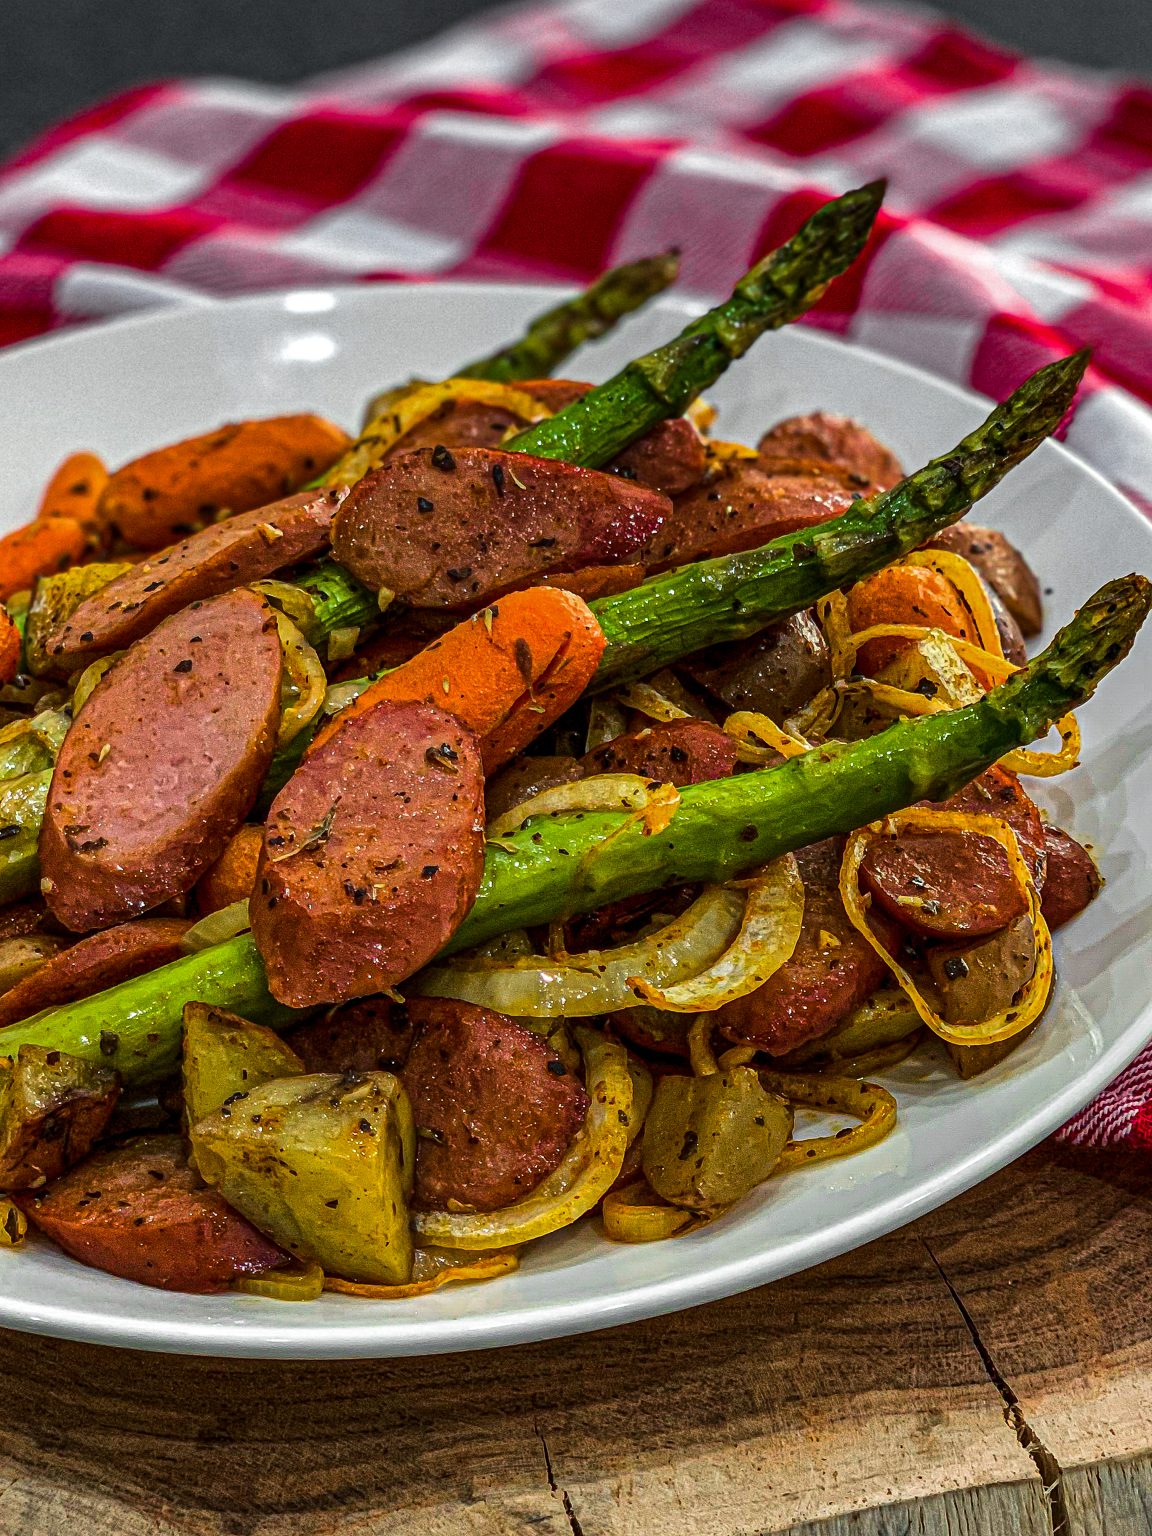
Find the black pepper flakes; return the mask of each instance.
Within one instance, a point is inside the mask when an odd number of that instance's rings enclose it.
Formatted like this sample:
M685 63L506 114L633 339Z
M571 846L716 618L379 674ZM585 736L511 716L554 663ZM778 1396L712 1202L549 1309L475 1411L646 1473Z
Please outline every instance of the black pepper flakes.
M185 674L192 672L193 667L193 662L191 658L186 658L175 665L173 672Z
M418 496L416 502L417 511L421 514L426 515L431 514L435 510L433 502L424 496Z
M438 470L448 473L455 471L456 467L456 460L447 447L438 443L433 449L431 457L431 463Z

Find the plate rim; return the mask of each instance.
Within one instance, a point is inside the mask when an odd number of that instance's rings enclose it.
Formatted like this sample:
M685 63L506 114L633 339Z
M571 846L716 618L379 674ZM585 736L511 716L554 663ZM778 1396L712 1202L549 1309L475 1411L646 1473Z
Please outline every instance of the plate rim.
M110 1309L95 1315L63 1302L32 1306L0 1290L0 1327L108 1346L229 1358L396 1358L503 1347L590 1332L701 1305L813 1267L884 1236L973 1187L1025 1153L1095 1097L1144 1048L1152 1034L1152 994L1140 1015L1086 1070L983 1145L929 1177L911 1198L900 1190L836 1223L763 1253L737 1257L591 1298L586 1296L493 1316L483 1313L407 1323L390 1314L386 1329L367 1315L345 1323L310 1324L290 1308L282 1325L262 1305L250 1319L183 1321L150 1317L146 1296L138 1316ZM318 322L342 308L395 303L417 294L557 300L578 290L570 284L452 280L441 282L403 280L303 285L161 307L83 324L28 339L0 350L0 375L25 358L93 344L111 332L190 327L224 311L315 316ZM789 327L805 344L833 354L846 349L883 372L895 372L971 407L988 408L989 397L919 366L815 326ZM1149 520L1105 475L1063 443L1049 439L1045 449L1063 456L1148 534ZM697 314L707 305L699 297L671 292L660 296L653 305ZM292 299L330 299L319 308L292 309ZM803 1247L803 1262L790 1264L788 1255Z

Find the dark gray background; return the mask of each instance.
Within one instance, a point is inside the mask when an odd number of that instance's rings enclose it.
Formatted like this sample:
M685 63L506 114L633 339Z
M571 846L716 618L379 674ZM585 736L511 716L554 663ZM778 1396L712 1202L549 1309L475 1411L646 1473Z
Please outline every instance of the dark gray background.
M0 157L12 151L50 124L126 86L161 77L208 72L283 82L376 55L419 41L466 17L493 8L493 0L0 0ZM1023 52L1152 75L1152 0L940 0L938 9Z

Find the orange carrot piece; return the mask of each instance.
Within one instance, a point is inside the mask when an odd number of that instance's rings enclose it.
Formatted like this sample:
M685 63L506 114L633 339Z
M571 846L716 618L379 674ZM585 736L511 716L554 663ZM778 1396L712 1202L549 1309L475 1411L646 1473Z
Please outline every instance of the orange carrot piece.
M952 583L938 572L928 567L893 565L852 587L847 596L848 621L854 633L879 624L919 625L937 628L954 637L980 643L972 620ZM871 640L861 647L856 660L856 670L867 676L875 675L913 642L893 637Z
M0 686L9 684L18 672L21 653L21 636L15 624L4 609L0 607Z
M36 520L0 538L0 602L5 602L16 593L30 589L38 577L56 573L81 560L89 551L89 538L84 526L72 517L55 516Z
M582 599L560 589L539 587L513 593L454 627L403 664L374 683L318 734L310 750L314 750L347 720L383 701L426 702L452 712L481 738L485 771L490 774L516 755L578 699L594 674L606 643L596 620Z
M98 515L98 504L110 475L100 457L88 452L77 452L65 459L53 474L46 487L36 514L36 519L70 518L82 524L90 534L99 532L104 527Z
M263 826L244 825L234 834L215 863L205 872L195 888L198 912L205 915L250 897L255 884L257 868L264 839Z

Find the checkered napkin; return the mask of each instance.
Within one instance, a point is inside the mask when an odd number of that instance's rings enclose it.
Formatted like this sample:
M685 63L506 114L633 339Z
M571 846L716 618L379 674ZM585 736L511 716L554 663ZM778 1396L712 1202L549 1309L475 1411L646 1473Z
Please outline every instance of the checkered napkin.
M882 175L891 192L868 252L805 320L1001 398L1044 361L1089 343L1096 360L1065 441L1152 514L1152 89L1115 78L1021 59L920 12L834 0L569 0L502 11L414 50L287 89L225 79L159 83L129 92L51 131L0 173L0 343L85 320L268 288L362 278L590 279L609 264L676 244L683 248L682 286L703 296L717 295L829 195ZM1063 1133L1086 1144L1152 1143L1152 1050Z

